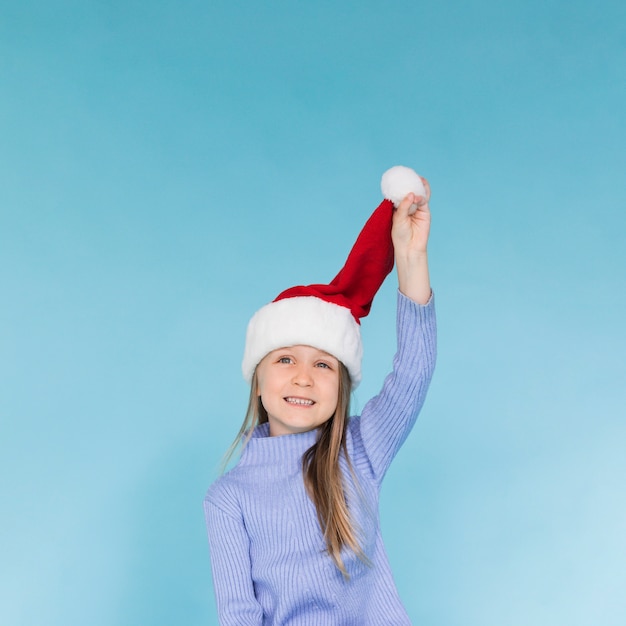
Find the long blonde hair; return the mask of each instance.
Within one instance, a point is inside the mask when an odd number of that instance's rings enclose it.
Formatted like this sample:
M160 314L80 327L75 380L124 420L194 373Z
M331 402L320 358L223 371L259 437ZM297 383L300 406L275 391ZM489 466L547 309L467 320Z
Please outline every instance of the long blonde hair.
M338 400L335 412L319 429L316 443L305 452L302 459L303 480L308 494L315 506L319 523L325 540L327 552L345 578L349 578L340 552L344 547L353 551L361 561L368 562L358 542L353 521L347 504L344 485L344 478L339 461L342 450L354 478L346 444L346 434L350 406L351 382L347 368L339 361L339 375ZM256 425L268 423L268 415L257 392L257 373L255 369L251 383L249 403L244 421L235 440L226 453L223 468L228 463L240 442L244 448L248 442Z

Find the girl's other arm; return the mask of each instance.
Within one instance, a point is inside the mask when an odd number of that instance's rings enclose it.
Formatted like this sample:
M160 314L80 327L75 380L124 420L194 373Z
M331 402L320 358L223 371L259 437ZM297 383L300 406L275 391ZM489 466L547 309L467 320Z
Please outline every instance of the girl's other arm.
M249 540L243 521L226 512L209 500L205 498L204 507L210 547L213 580L220 626L261 626L263 619L262 609L255 596L251 575L251 568L249 548Z

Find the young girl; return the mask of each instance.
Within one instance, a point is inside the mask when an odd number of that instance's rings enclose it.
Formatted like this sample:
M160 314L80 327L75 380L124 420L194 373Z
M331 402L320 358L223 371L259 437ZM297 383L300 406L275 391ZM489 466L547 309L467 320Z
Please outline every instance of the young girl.
M399 626L411 623L396 591L381 535L378 506L381 482L392 460L409 433L422 406L435 364L436 338L434 307L428 275L427 246L430 224L428 183L406 167L390 169L383 177L384 200L365 225L342 270L330 284L290 288L254 315L248 328L243 364L244 377L251 383L249 411L239 434L243 447L239 463L210 487L204 502L220 625L329 626ZM369 312L373 297L394 264L394 256L399 280L397 324L398 346L392 371L379 394L365 405L361 416L348 417L350 393L360 381L361 345L358 320Z

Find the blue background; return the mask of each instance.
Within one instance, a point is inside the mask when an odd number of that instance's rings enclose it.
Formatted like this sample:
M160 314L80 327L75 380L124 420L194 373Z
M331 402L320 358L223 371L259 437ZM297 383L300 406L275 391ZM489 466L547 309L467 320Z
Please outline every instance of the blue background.
M247 392L239 373L245 326L252 313L288 286L332 279L364 221L380 200L379 175L393 164L410 165L429 178L433 189L430 258L439 316L439 365L421 418L387 478L382 501L383 530L399 590L414 623L434 626L623 625L626 621L626 425L626 242L626 3L583 0L308 2L90 0L0 3L0 623L9 626L216 625L201 500L244 416ZM356 410L377 390L392 361L395 277L389 278L364 325L364 382L355 397Z

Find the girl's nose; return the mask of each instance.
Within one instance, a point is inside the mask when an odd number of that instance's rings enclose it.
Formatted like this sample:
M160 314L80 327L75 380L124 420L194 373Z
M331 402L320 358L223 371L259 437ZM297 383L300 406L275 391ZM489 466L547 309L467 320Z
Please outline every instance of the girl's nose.
M312 377L307 367L299 367L294 374L293 383L299 386L310 386L312 383Z

